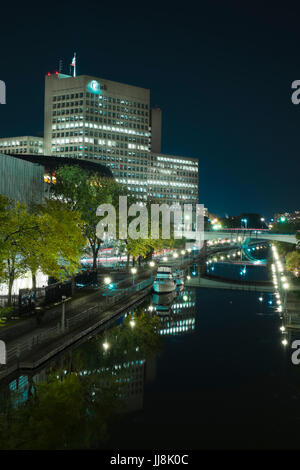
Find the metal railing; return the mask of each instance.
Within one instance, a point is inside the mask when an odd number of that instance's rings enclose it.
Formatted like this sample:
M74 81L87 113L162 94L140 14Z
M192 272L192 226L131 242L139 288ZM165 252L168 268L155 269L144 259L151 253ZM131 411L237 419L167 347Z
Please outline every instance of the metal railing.
M152 279L147 279L140 282L135 285L121 290L117 294L110 296L106 296L104 301L77 314L72 315L71 317L66 319L65 329L63 331L60 323L52 327L33 335L29 338L20 341L7 347L7 363L17 360L23 355L27 353L43 343L44 344L48 341L58 337L65 332L68 332L81 323L87 324L101 312L105 311L108 307L113 305L120 301L129 297L134 293L138 292L152 284ZM104 323L107 319L103 318L98 324Z

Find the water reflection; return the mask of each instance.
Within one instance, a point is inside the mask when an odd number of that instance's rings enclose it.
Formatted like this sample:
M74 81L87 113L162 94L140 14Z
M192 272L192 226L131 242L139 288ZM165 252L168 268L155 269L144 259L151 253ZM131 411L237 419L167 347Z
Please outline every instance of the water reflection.
M175 299L169 300L169 306L167 303L167 299L161 297L153 299L153 303L156 303L155 310L160 316L160 323L161 321L160 332L161 335L177 335L192 332L195 328L195 316L196 312L195 307L195 303L196 293L194 289L190 289L184 288L177 296Z
M109 437L109 428L120 413L142 410L145 384L154 382L156 373L156 358L162 349L162 335L172 335L186 333L193 330L195 326L195 293L193 289L185 289L177 294L155 295L145 300L143 304L126 312L116 321L114 326L101 332L85 343L63 355L47 367L34 374L23 374L17 376L7 384L2 384L0 391L0 449L57 449L102 448Z

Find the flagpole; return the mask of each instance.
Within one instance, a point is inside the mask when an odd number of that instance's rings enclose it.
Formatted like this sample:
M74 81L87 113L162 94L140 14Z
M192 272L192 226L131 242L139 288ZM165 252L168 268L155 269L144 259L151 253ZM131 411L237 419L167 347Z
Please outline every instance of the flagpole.
M73 77L76 77L76 51L74 54L74 73Z

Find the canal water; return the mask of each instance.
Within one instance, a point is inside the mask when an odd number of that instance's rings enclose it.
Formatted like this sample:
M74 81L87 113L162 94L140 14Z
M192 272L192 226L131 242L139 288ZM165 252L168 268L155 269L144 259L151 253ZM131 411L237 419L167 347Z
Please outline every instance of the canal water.
M261 292L186 287L175 297L150 296L141 303L123 314L108 328L63 355L31 376L20 374L10 381L1 384L0 408L1 414L0 448L90 448L119 449L283 449L300 447L300 366L292 365L290 345L283 347L280 318L275 310L275 300L272 294ZM255 266L260 280L269 276L266 267ZM221 265L216 268L224 275Z

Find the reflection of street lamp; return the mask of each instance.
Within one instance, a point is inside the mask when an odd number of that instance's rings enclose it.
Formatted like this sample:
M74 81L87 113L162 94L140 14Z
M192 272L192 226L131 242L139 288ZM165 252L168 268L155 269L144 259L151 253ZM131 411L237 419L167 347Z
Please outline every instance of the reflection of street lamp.
M104 350L107 351L109 347L109 344L106 342L104 342L103 345Z
M135 326L135 322L136 321L132 320L129 322L131 327L133 328Z
M61 331L64 332L65 330L65 305L66 297L64 294L62 297L62 312L61 327Z
M131 268L132 277L133 285L134 287L134 283L135 277L134 275L136 274L137 270L137 269L133 267L134 268Z
M284 312L285 316L287 313L286 309L287 305L287 291L289 288L289 284L285 282L283 283L284 295Z

